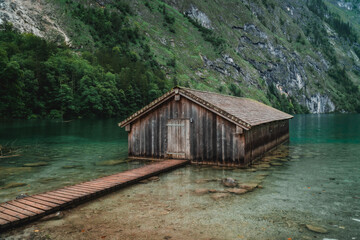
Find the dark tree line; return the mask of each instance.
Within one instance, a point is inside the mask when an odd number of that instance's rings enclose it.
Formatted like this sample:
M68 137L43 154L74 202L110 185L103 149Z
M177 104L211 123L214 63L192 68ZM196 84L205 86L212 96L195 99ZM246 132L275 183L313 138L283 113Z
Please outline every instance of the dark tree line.
M88 7L68 1L72 14L88 26L96 44L95 49L85 49L77 52L69 48L64 44L59 45L44 40L31 34L21 34L14 30L10 24L5 24L0 32L0 118L63 118L86 117L124 117L137 110L169 89L169 85L162 70L154 59L149 47L136 27L132 27L127 19L127 15L132 13L127 5L120 3L115 3L108 8L96 8ZM134 47L139 51L133 51Z

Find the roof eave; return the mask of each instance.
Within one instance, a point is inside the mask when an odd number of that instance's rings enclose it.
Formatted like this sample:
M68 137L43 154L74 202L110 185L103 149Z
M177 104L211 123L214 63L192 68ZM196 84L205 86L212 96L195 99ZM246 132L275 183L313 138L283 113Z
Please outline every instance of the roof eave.
M124 120L117 125L120 127L124 127L132 122L150 111L169 99L170 98L175 95L175 88L156 99L152 102L133 114L129 117Z

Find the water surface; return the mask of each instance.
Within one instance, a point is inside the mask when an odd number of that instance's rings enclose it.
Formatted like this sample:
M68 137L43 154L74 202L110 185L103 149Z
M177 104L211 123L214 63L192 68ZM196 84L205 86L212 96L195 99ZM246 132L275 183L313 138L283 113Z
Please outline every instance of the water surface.
M14 198L21 193L33 194L68 185L137 167L142 164L138 162L120 163L127 158L127 133L122 129L118 127L115 119L108 120L77 120L65 123L60 121L50 120L46 121L42 120L22 120L0 121L0 145L5 146L9 146L14 148L14 155L20 155L19 157L5 158L0 158L0 188L12 183L23 183L28 184L23 187L11 188L0 190L0 202ZM29 167L32 164L40 164L45 166Z
M223 239L360 239L360 187L360 114L331 115L299 115L290 121L290 142L265 156L264 160L269 159L282 165L269 168L254 167L250 169L222 169L205 166L188 166L160 176L160 181L130 187L99 200L69 211L68 216L58 221L38 223L27 227L24 232L38 229L56 239L62 239L64 232L69 231L68 239L98 239L105 235L117 239L162 239L169 236L174 239ZM98 162L126 158L126 134L116 126L116 120L96 121L80 120L66 124L54 122L2 122L0 144L17 140L12 145L20 147L22 156L18 158L0 160L0 167L20 167L26 162L48 161L49 165L13 174L2 174L2 184L13 181L28 183L28 186L0 191L3 200L13 197L20 192L37 192L38 187L51 189L66 183L81 181L138 166L128 163L112 166L97 166ZM217 179L231 177L242 183L256 182L262 187L243 195L232 195L215 201L212 193L201 195L195 194L194 190L203 188L221 191L225 188ZM308 231L306 224L324 227L329 231L325 235ZM63 165L80 165L80 168L64 169ZM57 179L46 182L46 178ZM19 232L11 232L14 236ZM203 179L215 180L209 182Z

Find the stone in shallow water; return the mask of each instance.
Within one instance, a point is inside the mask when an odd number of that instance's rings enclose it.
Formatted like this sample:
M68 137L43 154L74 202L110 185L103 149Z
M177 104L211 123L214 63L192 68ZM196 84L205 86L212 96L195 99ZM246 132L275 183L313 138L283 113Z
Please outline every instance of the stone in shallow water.
M57 220L59 220L63 218L64 216L64 214L60 211L57 212L53 214L51 214L42 218L41 221Z
M244 184L240 184L239 187L245 189L249 191L251 191L258 186L258 183L242 183Z
M161 179L157 176L155 176L139 181L139 183L145 184L151 182L151 181L155 182L160 180Z
M80 168L83 166L79 165L66 165L61 167L64 169L69 169Z
M226 178L222 180L222 184L227 187L233 187L237 186L238 183L237 183L235 179L231 178Z
M112 166L124 163L127 161L123 159L119 159L121 160L109 160L95 163L96 166Z
M209 189L197 189L193 192L196 193L194 194L201 195L209 193Z
M22 199L28 197L29 195L25 193L21 193L20 195L16 196L16 199Z
M54 181L58 178L52 177L50 178L42 178L38 180L40 183L47 183L53 181Z
M325 233L329 232L324 228L319 226L309 225L311 224L306 224L306 227L310 230L317 233Z
M14 188L25 186L28 184L24 183L18 183L14 182L16 183L12 182L14 183L9 183L5 185L2 187L0 187L0 190Z
M154 176L147 179L150 181L158 181L161 179L157 176Z
M202 183L215 182L220 180L222 179L199 179L194 182L200 184Z
M217 200L228 197L231 195L228 193L215 193L211 195L211 198L215 200Z
M209 193L227 193L228 191L223 189L217 190L219 189L208 189Z
M33 163L27 163L22 166L26 167L37 167L46 166L49 164L46 162L37 162Z
M246 193L247 191L246 189L236 188L230 188L232 189L227 189L228 192L239 195L242 194Z
M270 168L270 164L266 163L260 163L262 164L254 165L254 167L259 169L264 168Z
M1 167L0 165L0 169L1 177L5 178L8 175L14 175L23 174L21 173L29 172L33 170L31 167Z

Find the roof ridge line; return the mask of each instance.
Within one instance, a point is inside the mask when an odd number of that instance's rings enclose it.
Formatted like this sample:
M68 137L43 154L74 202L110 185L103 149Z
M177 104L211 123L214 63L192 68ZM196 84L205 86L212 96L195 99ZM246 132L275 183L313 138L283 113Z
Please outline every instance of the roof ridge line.
M210 91L206 91L195 89L188 88L179 86L177 86L178 88L188 90L200 92L206 93L215 94L227 97L239 99L249 99L253 100L253 99L246 97L240 97L232 95L228 95L223 93L214 92ZM254 101L256 101L255 99Z
M240 99L248 99L254 102L259 103L267 107L268 108L274 109L280 112L290 115L290 114L287 113L275 108L275 107L270 106L264 103L254 99L246 97L239 97L231 95L228 95L220 93L208 91L206 91L194 89L178 86L176 86L180 89L183 89L192 91L196 91L198 92L214 94L226 97Z
M252 126L250 123L222 109L214 105L208 101L203 99L203 98L197 96L186 90L188 90L187 88L184 88L178 87L181 91L182 89L184 94L187 95L189 94L194 96L197 98L191 97L193 96L188 96L186 97L194 98L194 100L197 100L196 98L201 99L203 101L207 103L207 104L201 103L204 104L205 106L208 105L206 104L211 105L211 109L221 116L227 118L228 118L235 122L244 128L246 128L250 129ZM220 111L218 110L216 109L220 109ZM208 107L210 108L210 106L207 106ZM230 116L225 116L228 115Z

